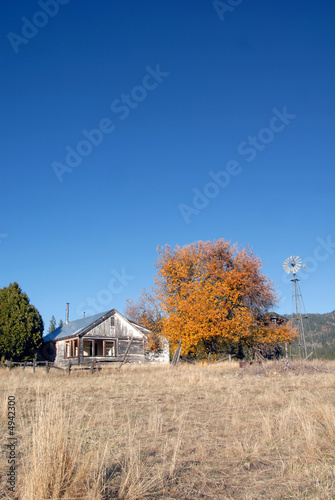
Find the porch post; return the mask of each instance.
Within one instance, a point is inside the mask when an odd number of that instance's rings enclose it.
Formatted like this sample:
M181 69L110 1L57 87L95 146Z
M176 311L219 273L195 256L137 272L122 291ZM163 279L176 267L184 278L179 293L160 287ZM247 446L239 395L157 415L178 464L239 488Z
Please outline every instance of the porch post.
M80 356L81 348L81 339L82 338L78 337L78 342L77 340L78 344L78 365L82 364L81 363L81 354Z
M106 355L106 340L103 340L103 357L107 356Z

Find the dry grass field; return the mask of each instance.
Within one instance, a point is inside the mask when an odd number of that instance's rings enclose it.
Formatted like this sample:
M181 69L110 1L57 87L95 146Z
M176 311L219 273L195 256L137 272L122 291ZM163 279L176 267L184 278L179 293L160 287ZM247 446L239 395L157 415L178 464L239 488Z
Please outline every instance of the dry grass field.
M180 365L176 368L165 366L125 366L120 370L101 371L91 375L85 372L66 373L53 370L48 374L40 367L34 375L31 369L0 369L1 436L0 497L26 500L59 499L208 499L265 500L278 499L335 499L335 362L312 361L304 364L292 363L292 369L284 369L284 362L269 362L263 365L253 365L244 371L234 362L209 365ZM16 397L17 479L15 494L8 491L6 445L8 441L7 424L7 401L12 394Z

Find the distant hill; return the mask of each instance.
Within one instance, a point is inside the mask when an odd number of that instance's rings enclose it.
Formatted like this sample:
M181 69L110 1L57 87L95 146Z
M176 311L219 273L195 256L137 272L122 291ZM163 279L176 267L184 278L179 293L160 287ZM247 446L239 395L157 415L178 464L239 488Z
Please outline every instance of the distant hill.
M307 317L304 318L304 326L308 354L313 348L315 353L316 357L328 359L335 359L335 309L333 312L322 314L311 314L307 313ZM299 349L299 343L298 341L291 345L293 353ZM284 315L284 317L291 319L292 315ZM294 322L297 316L293 315Z

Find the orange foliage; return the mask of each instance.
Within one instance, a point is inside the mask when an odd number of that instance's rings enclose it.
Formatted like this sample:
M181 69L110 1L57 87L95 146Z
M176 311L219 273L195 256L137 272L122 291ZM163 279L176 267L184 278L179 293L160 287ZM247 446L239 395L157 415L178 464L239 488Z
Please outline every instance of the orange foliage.
M217 339L225 343L234 342L241 342L245 345L249 346L261 343L291 342L292 333L286 324L277 326L265 323L262 319L266 313L277 301L272 282L261 271L261 263L259 258L253 255L249 248L239 249L237 245L221 239L213 242L196 242L181 248L177 246L173 251L168 245L158 250L159 256L156 266L158 270L156 280L156 294L164 314L162 321L162 332L174 346L183 338L182 349L183 354L193 351L199 345Z

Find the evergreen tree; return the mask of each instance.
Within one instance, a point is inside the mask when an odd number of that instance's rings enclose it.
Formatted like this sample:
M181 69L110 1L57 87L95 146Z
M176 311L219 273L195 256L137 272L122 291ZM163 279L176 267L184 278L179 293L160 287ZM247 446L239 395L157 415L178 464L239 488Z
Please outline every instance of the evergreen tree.
M51 317L51 318L49 327L48 332L49 333L56 329L56 320L54 316Z
M61 318L58 325L58 327L63 326L63 322Z
M43 341L42 337L44 326L41 316L35 307L31 305L28 296L24 293L16 282L0 290L0 357L15 361L20 361L29 360L35 357L37 351L41 346Z

